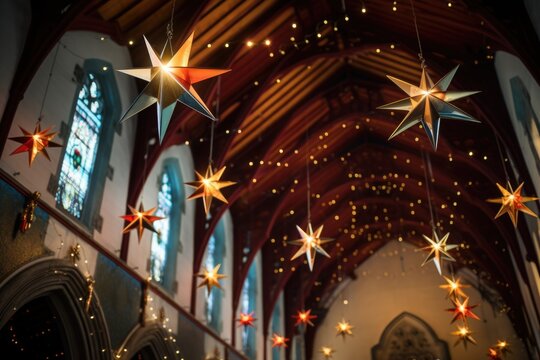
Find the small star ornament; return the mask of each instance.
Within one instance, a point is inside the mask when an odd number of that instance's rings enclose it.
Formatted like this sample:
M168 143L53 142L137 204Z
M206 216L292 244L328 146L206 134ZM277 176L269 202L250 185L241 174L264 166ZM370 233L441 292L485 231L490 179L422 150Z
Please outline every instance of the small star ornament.
M211 165L209 165L204 176L197 172L196 173L198 180L193 182L188 182L185 184L196 189L194 193L189 196L188 200L194 199L202 197L204 206L205 213L208 214L210 210L212 199L215 198L225 203L228 203L226 199L221 192L221 189L236 184L235 182L227 181L222 181L220 180L226 168L227 167L223 167L214 173Z
M322 346L320 350L320 353L323 355L324 359L332 359L335 352L335 350L330 347L324 346Z
M447 252L457 247L457 245L447 244L446 243L449 237L449 233L445 234L440 240L435 230L433 232L433 237L431 238L423 234L424 239L430 243L430 245L419 250L429 250L430 252L422 264L423 266L430 261L433 261L439 273L442 274L441 266L443 259L450 261L455 261L455 259Z
M311 272L314 266L315 258L317 252L329 258L331 256L320 246L323 244L331 241L334 239L325 238L321 238L321 234L323 229L323 224L314 232L311 223L308 223L307 231L305 231L298 226L296 226L299 233L300 233L301 239L291 241L292 244L299 245L301 246L299 250L295 253L291 259L293 261L305 253L309 268Z
M514 191L509 183L508 186L509 190L496 183L503 197L492 199L487 199L488 202L501 204L501 207L495 217L495 220L507 212L513 224L517 229L518 215L519 211L537 218L537 214L527 207L524 203L538 200L538 197L525 197L521 195L522 188L524 184L523 181Z
M466 326L458 326L458 330L451 333L454 335L458 337L458 338L455 343L454 346L456 346L460 343L464 343L463 344L466 349L468 343L477 344L476 340L472 337L472 331Z
M28 153L28 161L30 168L38 153L42 153L50 162L50 158L46 149L48 147L60 147L63 146L51 140L56 136L57 132L50 132L51 128L47 128L41 131L40 121L35 126L34 132L29 131L20 126L19 127L22 133L22 136L12 137L8 138L11 140L22 144L16 148L10 155L13 155L26 152Z
M455 307L446 310L452 312L454 316L451 322L452 323L459 319L463 320L465 323L468 317L473 319L480 320L478 316L472 312L472 309L479 305L474 305L468 306L469 298L465 298L463 302L458 299L453 300L453 301Z
M226 277L226 275L220 274L218 272L220 268L221 264L217 264L213 269L209 270L210 269L206 269L201 273L199 273L196 275L204 280L197 286L199 287L206 286L209 294L214 286L222 290L221 284L220 286L219 280Z
M495 346L495 347L500 354L504 356L505 355L512 352L510 350L510 345L507 341L503 340L498 340L496 345Z
M465 285L461 283L461 279L457 278L459 279L456 280L453 275L451 279L445 276L442 277L446 280L447 284L440 285L439 287L448 291L448 296L452 299L456 299L460 297L464 297L466 296L463 290L461 289L470 287L469 285Z
M434 84L429 75L425 67L422 67L422 72L419 86L417 86L390 76L386 76L408 95L408 97L379 107L379 109L408 111L408 113L388 139L391 139L413 126L420 123L424 129L435 151L437 147L439 134L440 120L445 119L460 120L472 122L480 122L450 102L478 93L480 91L449 91L447 90L459 66L456 67Z
M119 216L128 222L128 225L124 226L123 233L127 233L133 229L137 229L138 239L139 243L140 243L144 230L144 228L155 233L159 232L154 228L153 223L159 220L166 219L163 217L155 216L153 215L156 210L155 207L145 211L142 202L141 202L138 210L128 205L131 212L131 214Z
M336 327L338 337L340 335L344 338L348 335L352 336L353 335L352 331L353 327L348 321L344 320L343 319L340 323L339 321Z
M487 357L492 360L501 360L501 356L500 358L499 353L496 348L490 347L488 350Z
M254 313L255 312L250 312L252 313L240 313L238 320L237 318L238 324L238 326L251 327L255 327L254 325L254 321L257 319L253 317Z
M283 336L274 333L272 339L272 348L286 348L287 346L287 344L286 344L289 340L289 339Z
M214 69L189 67L188 63L192 45L194 33L191 34L181 47L172 57L169 61L165 62L158 55L144 36L144 40L151 62L151 67L120 70L117 70L131 76L144 80L148 83L120 120L124 121L157 102L157 122L159 138L161 143L173 114L177 101L211 119L216 120L192 85L199 82L227 72L231 69Z
M318 317L315 315L311 315L311 309L307 309L309 310L301 310L297 311L297 314L292 316L296 321L295 326L307 325L314 326L314 324L311 320L315 319Z

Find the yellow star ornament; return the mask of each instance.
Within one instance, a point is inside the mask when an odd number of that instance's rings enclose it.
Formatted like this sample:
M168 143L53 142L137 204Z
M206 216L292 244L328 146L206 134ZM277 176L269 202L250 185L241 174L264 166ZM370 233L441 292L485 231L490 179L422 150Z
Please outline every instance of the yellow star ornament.
M43 130L41 129L39 121L36 125L33 133L19 126L20 129L23 134L22 136L8 138L11 140L22 144L16 148L10 155L13 155L25 152L28 152L28 158L29 166L31 166L37 155L40 151L50 162L50 158L46 149L48 147L60 147L63 146L51 140L56 136L57 132L50 132L51 127Z
M216 120L192 85L199 82L227 72L231 69L213 69L189 67L188 63L192 45L194 33L191 34L181 47L168 62L163 62L144 36L144 40L151 62L151 67L120 70L118 71L143 80L148 83L120 120L123 121L135 115L157 102L157 123L160 142L162 141L174 111L177 101L211 119Z
M198 273L196 276L201 278L204 280L197 287L207 286L208 295L214 286L222 290L221 284L220 286L219 280L227 276L218 273L220 268L221 264L217 264L213 269L209 270L210 269L205 269L202 273Z
M297 225L297 229L300 234L301 239L295 240L290 242L295 245L299 245L302 247L292 256L291 261L296 259L302 255L306 254L307 261L311 272L313 269L315 258L317 252L329 258L331 256L320 246L323 244L331 241L334 239L325 238L321 238L321 235L324 225L322 225L314 232L311 223L308 224L307 232L302 229Z
M453 275L451 279L445 276L442 277L446 280L447 284L440 285L439 287L448 291L448 296L452 299L456 299L460 297L466 297L466 295L462 289L470 287L471 286L467 285L461 284L461 279L457 278L459 279L456 280Z
M340 323L339 321L336 327L338 337L340 335L344 338L348 335L353 335L352 331L353 327L348 321L344 320L343 319Z
M443 260L454 261L455 263L455 259L447 252L457 247L457 245L446 244L450 234L449 233L445 234L440 240L435 230L433 232L433 238L423 235L424 239L430 243L430 245L419 250L430 250L430 252L422 264L423 266L430 261L433 261L440 275L442 275L441 265Z
M436 150L438 141L440 122L442 118L447 119L460 120L472 122L479 122L470 115L450 103L455 100L469 96L477 93L480 91L447 91L447 90L459 66L456 67L434 84L425 68L423 67L419 87L390 76L386 76L408 95L408 97L379 107L378 109L395 110L401 110L408 111L408 113L389 138L390 140L416 124L421 123L435 151Z
M332 359L335 352L335 350L330 347L324 346L322 346L320 350L320 353L323 355L324 359Z
M189 196L188 200L194 199L202 197L204 206L205 213L208 214L210 210L212 199L215 198L225 203L228 203L226 199L221 192L221 189L236 184L235 182L227 181L222 181L220 180L226 168L224 167L214 173L211 165L209 165L204 176L197 172L196 173L198 180L193 182L188 182L185 184L194 188L195 188L194 193Z
M458 326L458 330L453 332L452 331L452 335L458 336L458 338L455 343L454 346L458 345L461 341L463 343L465 348L467 347L467 343L477 344L476 340L472 337L472 331L466 326Z
M524 203L538 200L538 197L525 197L521 195L522 188L524 184L523 181L514 192L510 184L508 184L509 191L496 182L496 184L502 194L502 198L488 199L488 202L501 204L501 207L495 217L495 220L507 212L513 224L517 229L518 215L519 211L537 218L537 214L527 207Z
M137 229L138 239L140 243L144 230L145 229L149 230L153 232L158 233L158 231L153 227L153 222L164 219L164 217L155 216L153 215L156 210L155 207L145 211L142 202L141 202L138 210L128 205L131 212L131 214L120 216L129 223L125 226L122 233L127 233L133 229Z

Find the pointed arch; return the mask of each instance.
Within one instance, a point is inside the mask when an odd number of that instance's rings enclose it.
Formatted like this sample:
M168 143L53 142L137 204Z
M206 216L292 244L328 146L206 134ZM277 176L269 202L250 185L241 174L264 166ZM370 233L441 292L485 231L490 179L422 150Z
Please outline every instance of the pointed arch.
M160 326L158 322L154 322L144 326L138 325L133 329L121 346L119 351L124 359L130 359L139 354L144 354L143 359L172 359L176 358L175 348L169 334Z

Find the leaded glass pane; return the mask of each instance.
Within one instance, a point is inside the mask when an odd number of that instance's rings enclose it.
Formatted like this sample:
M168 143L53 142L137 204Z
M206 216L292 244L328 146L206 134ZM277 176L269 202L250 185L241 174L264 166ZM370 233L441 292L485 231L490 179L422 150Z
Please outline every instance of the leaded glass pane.
M152 279L158 282L163 283L166 262L170 239L170 219L173 202L173 194L171 182L171 179L167 172L164 172L161 179L160 189L158 193L158 207L156 212L156 216L164 217L164 219L156 222L154 226L158 233L153 234L151 249L151 264L150 269Z

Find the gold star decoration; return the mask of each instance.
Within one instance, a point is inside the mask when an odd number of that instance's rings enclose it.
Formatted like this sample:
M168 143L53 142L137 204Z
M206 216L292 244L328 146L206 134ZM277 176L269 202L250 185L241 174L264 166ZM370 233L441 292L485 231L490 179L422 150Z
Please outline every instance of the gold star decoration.
M177 101L211 119L216 120L192 85L199 82L228 72L230 69L189 68L188 63L192 45L194 33L192 33L169 61L163 62L144 36L144 40L151 62L151 67L119 70L121 72L148 82L145 87L122 117L121 121L131 117L157 102L157 123L160 142L162 141L174 111Z
M213 269L209 270L210 269L205 269L202 273L198 273L196 276L201 278L204 280L197 287L207 286L208 295L214 286L222 290L221 284L220 286L219 280L226 277L226 275L220 274L218 272L221 264L217 264Z
M320 352L324 357L324 359L332 359L335 352L335 350L330 347L324 346L322 346L320 350Z
M193 182L188 182L185 184L194 188L195 188L194 193L189 196L188 200L194 199L202 197L204 206L205 213L208 214L210 210L212 199L215 198L225 203L228 203L226 199L221 192L221 189L236 184L235 182L227 181L220 181L220 180L226 168L227 167L223 167L214 173L211 165L209 165L204 176L197 172L196 173L198 180Z
M289 340L289 339L283 336L274 333L272 339L272 348L278 347L279 348L283 347L286 348L287 346L287 344L286 344Z
M353 335L352 330L354 327L347 321L343 319L340 323L339 321L336 327L338 337L340 335L344 338L348 335Z
M290 261L293 261L305 253L310 270L312 271L314 266L315 258L317 252L329 258L331 256L320 246L323 244L331 241L334 239L325 238L321 238L321 235L324 225L322 225L314 232L311 223L308 224L307 232L303 230L297 225L297 229L301 236L301 239L291 241L291 243L296 245L300 245L301 247L293 256Z
M442 277L446 280L447 284L440 285L439 287L448 291L448 296L452 299L456 299L459 297L464 297L466 296L462 289L470 287L471 286L467 285L461 284L461 279L457 278L459 279L456 280L453 275L451 279L445 276Z
M466 322L467 318L472 318L477 320L481 319L476 315L471 310L479 305L474 305L468 306L469 298L465 298L463 302L458 299L454 299L453 302L455 307L446 310L452 312L454 316L451 323L453 323L457 320L460 319Z
M510 349L510 345L507 341L503 340L498 340L496 345L495 346L495 347L501 355L506 355L507 353L511 353Z
M501 360L501 359L497 350L491 347L487 349L489 350L488 351L487 355L489 359L494 360Z
M252 312L250 313L240 313L239 318L236 320L239 322L238 326L242 326L246 327L250 326L251 327L255 327L253 323L253 322L257 319L253 317L254 313Z
M36 125L33 133L19 126L19 128L23 134L22 136L12 137L8 138L11 140L22 144L16 148L10 155L13 155L26 152L28 153L28 159L30 168L37 155L40 151L50 162L50 158L46 149L48 147L60 147L63 146L51 140L56 136L57 132L50 132L51 128L41 129L39 121Z
M310 320L318 318L317 317L316 315L311 315L311 309L307 309L309 310L298 310L296 315L291 316L296 320L295 326L306 325L314 326L314 323Z
M472 337L472 331L466 326L458 326L458 330L451 333L453 335L458 336L458 338L454 345L455 346L456 346L461 342L463 342L465 348L467 348L467 343L477 344L476 340Z
M523 181L514 192L511 185L508 184L509 191L496 182L496 184L502 195L500 198L488 199L488 202L501 204L501 207L495 217L495 220L507 212L513 224L517 229L518 215L519 211L537 218L537 215L523 203L538 200L538 197L525 197L521 195L522 188L524 184Z
M138 238L139 244L140 242L145 228L146 229L155 233L159 232L153 227L153 222L160 220L165 219L164 217L155 216L153 215L156 210L155 207L145 211L142 202L141 202L138 210L128 205L131 212L131 214L119 216L128 222L128 225L124 226L123 233L127 233L133 229L137 229Z
M433 261L439 273L442 274L441 266L443 259L451 261L455 261L455 259L447 252L457 247L457 245L446 244L450 234L449 233L445 234L440 240L435 230L433 232L433 238L423 235L424 239L430 243L430 245L419 250L430 250L430 252L422 264L423 266L430 261Z
M447 90L459 66L456 67L434 84L429 75L426 68L422 68L422 72L419 87L390 76L386 76L408 95L408 97L379 107L379 109L408 111L408 113L392 134L390 135L389 140L415 125L421 123L435 151L438 143L440 119L447 119L460 120L472 122L479 122L470 115L449 102L478 93L480 91L447 91Z

